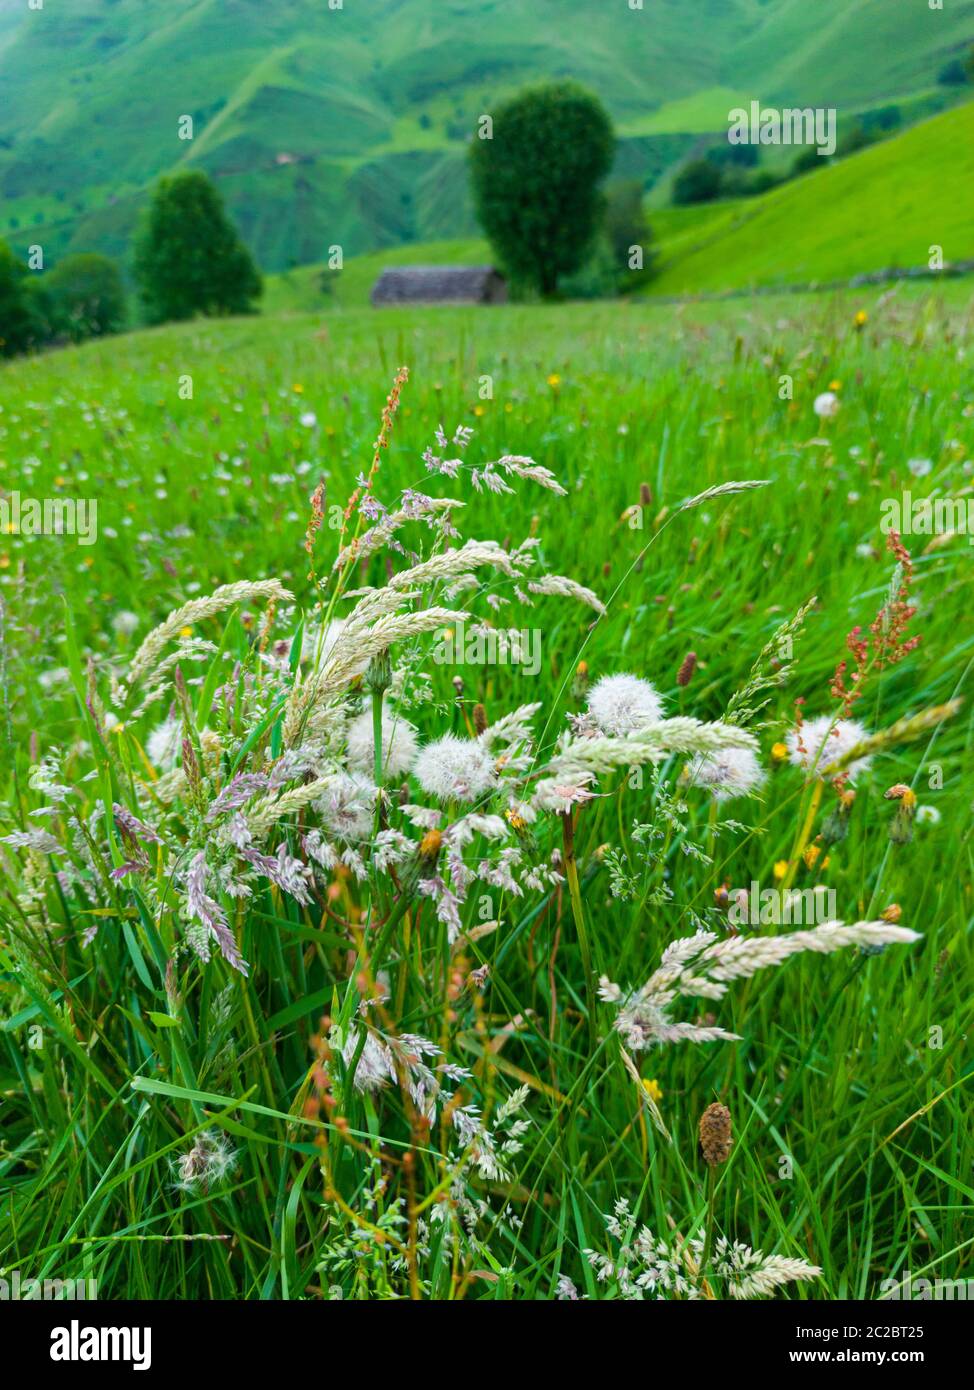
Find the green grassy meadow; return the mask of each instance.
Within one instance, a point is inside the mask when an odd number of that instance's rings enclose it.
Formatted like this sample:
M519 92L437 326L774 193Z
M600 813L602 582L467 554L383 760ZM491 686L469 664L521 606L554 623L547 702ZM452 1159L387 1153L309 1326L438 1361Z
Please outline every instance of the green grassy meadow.
M625 1069L607 1008L586 996L586 966L566 887L492 903L501 925L452 957L458 975L487 965L487 986L450 991L433 934L406 939L393 978L404 1028L437 1040L486 1114L525 1085L527 1132L504 1180L451 1171L445 1122L417 1137L398 1092L346 1094L336 1110L307 1108L322 1021L346 997L353 946L334 915L351 909L347 876L308 907L265 885L242 925L251 976L176 951L169 914L154 920L128 878L84 907L7 843L0 923L0 1266L98 1280L100 1298L553 1298L564 1275L586 1296L609 1297L582 1252L610 1250L603 1217L620 1198L658 1233L702 1231L708 1192L695 1141L699 1113L718 1098L732 1110L736 1143L716 1185L715 1224L730 1240L809 1260L823 1272L785 1297L872 1298L891 1277L971 1277L972 881L972 552L964 535L903 537L915 567L909 633L923 638L901 663L872 674L855 714L873 732L959 697L961 711L911 743L893 746L858 783L846 839L794 861L795 886L832 888L842 920L874 919L895 904L920 942L788 961L693 1007L742 1038L635 1053L640 1083ZM632 830L658 816L661 793L614 774L577 816L576 845L595 972L629 987L643 983L670 942L718 919L721 888L775 883L808 821L814 838L835 804L829 787L818 810L800 773L772 753L796 717L836 712L831 682L853 627L867 629L884 602L894 565L880 529L881 501L902 493L970 496L974 453L974 315L964 283L672 307L643 302L377 312L359 307L374 266L349 263L327 312L305 312L313 271L274 281L264 317L160 328L14 362L0 370L0 488L33 496L97 499L98 542L9 534L1 538L3 835L26 828L45 798L30 770L55 749L87 815L106 797L153 787L145 743L164 706L101 736L83 704L166 614L223 583L278 577L296 597L273 631L287 643L314 600L304 543L313 488L341 508L370 462L381 410L397 368L411 373L373 491L390 506L404 487L463 496L460 532L510 545L534 535L545 570L572 576L606 600L606 616L545 596L516 620L541 630L541 669L464 666L459 699L448 667L429 664L433 701L409 711L422 739L464 727L474 701L491 717L538 700L544 749L585 698L580 681L624 670L654 681L670 713L719 720L778 627L814 597L786 684L773 688L757 729L768 779L759 797L712 809L703 790L685 787L679 825L650 848ZM438 425L472 427L468 463L524 454L551 469L569 493L479 494L426 472L421 457ZM417 1193L449 1223L473 1203L475 1232L429 1248L413 1277L395 1257L395 1201L420 1209ZM239 661L260 682L252 627L239 609L203 620L194 634L217 648L197 702ZM173 1166L199 1133L221 1133L236 1161L219 1185L178 1190ZM905 844L890 840L898 782L932 810ZM741 478L770 485L678 512L682 500ZM631 879L629 895L613 895L608 867L617 851ZM830 169L771 196L770 208L843 171ZM316 550L326 571L337 538L325 523ZM812 401L831 389L840 412L819 420ZM360 583L385 581L379 558L357 566ZM725 257L722 221L698 259ZM698 664L685 688L676 676L690 650ZM644 1096L653 1095L667 1135L653 1125ZM537 828L545 855L561 842ZM681 760L663 767L674 790Z

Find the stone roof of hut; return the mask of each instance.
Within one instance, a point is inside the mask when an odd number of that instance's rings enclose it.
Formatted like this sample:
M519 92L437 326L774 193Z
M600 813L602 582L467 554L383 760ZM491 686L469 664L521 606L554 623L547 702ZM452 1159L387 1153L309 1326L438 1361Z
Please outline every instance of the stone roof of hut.
M373 304L464 302L474 303L481 302L488 298L493 286L498 283L503 284L503 278L493 266L451 266L412 266L390 267L383 270L374 286L371 297Z

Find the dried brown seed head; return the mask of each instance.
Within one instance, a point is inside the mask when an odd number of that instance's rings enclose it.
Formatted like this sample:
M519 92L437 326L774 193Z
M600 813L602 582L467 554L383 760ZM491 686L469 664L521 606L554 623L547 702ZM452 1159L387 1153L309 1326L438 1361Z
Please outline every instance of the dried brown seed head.
M699 1123L699 1138L702 1157L709 1167L714 1167L727 1161L732 1147L731 1114L727 1107L719 1103L713 1103L704 1111Z

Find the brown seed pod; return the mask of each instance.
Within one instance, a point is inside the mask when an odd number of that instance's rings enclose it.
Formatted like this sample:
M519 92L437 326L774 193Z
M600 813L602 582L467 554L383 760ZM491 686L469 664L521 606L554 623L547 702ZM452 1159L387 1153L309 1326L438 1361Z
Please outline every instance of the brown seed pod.
M699 1123L699 1140L702 1157L708 1166L714 1167L727 1161L732 1147L731 1114L727 1107L719 1103L713 1103L704 1111Z
M677 676L677 685L680 687L686 687L689 683L694 673L697 662L697 656L695 651L689 651L685 656L680 666Z

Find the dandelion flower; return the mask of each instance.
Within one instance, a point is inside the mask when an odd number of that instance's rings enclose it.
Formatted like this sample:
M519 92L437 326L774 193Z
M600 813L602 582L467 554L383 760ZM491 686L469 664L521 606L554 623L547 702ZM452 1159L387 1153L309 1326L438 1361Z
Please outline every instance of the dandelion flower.
M660 721L663 715L661 698L651 683L638 677L623 673L602 677L592 688L588 696L588 709L602 731L606 734L623 737Z
M409 771L416 759L418 744L415 728L399 714L384 705L382 712L382 776L397 777ZM374 767L374 741L373 712L370 704L349 726L347 736L347 751L349 767L359 773L370 774Z
M814 413L821 419L832 419L839 413L840 403L838 396L831 390L818 395L815 399L813 405Z
M856 720L834 720L829 714L804 722L800 730L794 730L787 735L789 759L793 764L806 770L812 769L819 776L823 776L828 768L846 756L857 745L868 737L868 731ZM868 768L872 758L864 757L854 761L845 769L852 780Z
M727 748L715 754L697 755L687 766L687 779L692 785L707 787L716 801L721 802L752 794L764 783L765 775L753 751L746 748Z
M415 763L414 772L424 791L443 800L474 801L495 784L494 760L488 749L478 741L463 740L449 734L423 747Z

